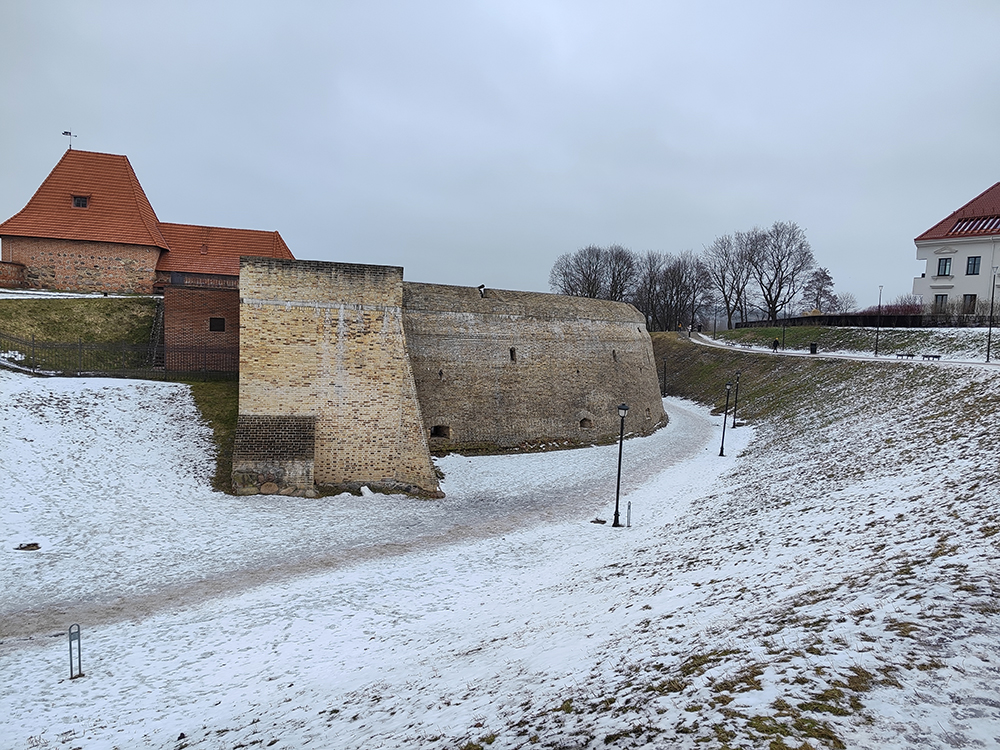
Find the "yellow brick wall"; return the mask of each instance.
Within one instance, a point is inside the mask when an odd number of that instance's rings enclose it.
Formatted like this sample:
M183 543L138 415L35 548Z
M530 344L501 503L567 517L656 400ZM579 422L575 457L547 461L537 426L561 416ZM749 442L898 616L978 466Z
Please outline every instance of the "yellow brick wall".
M315 479L317 486L354 487L364 484L377 488L402 489L429 495L439 492L425 437L402 326L402 268L393 267L255 258L242 259L240 289L240 415L315 416Z

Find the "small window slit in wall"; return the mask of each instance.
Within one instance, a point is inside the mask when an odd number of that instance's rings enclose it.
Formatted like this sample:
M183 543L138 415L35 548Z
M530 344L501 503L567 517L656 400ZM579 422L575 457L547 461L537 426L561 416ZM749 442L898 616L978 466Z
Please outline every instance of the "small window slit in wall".
M580 420L579 427L585 429L589 429L593 427L592 419L585 418Z
M509 351L510 361L512 362L516 362L516 348L512 347L511 347Z
M617 353L615 349L613 349L612 352L613 361L616 362L618 362Z
M439 380L442 380L443 378L443 370L439 370L438 374Z
M444 425L436 425L431 428L430 438L439 438L450 439L451 433L450 426Z

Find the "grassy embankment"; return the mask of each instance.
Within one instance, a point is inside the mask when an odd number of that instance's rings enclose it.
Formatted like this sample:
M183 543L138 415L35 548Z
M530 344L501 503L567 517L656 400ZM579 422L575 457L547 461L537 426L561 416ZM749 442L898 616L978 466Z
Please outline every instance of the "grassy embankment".
M994 420L1000 406L999 371L977 366L955 367L891 358L876 362L781 356L741 348L705 348L672 333L652 335L661 374L666 360L667 393L723 409L726 384L741 370L739 418L755 425L755 436L729 474L629 557L627 565L608 565L629 603L646 601L644 618L629 622L631 654L613 677L566 695L567 712L555 726L552 711L527 720L538 735L572 733L617 747L638 747L643 736L682 747L753 748L779 750L886 746L886 741L906 735L909 747L948 743L939 739L989 731L988 719L970 720L962 709L988 681L1000 624L995 567L1000 527L995 486Z
M685 398L710 406L721 412L726 400L725 384L729 382L735 383L735 372L741 371L738 413L739 420L755 420L786 417L801 409L801 405L821 401L832 387L847 382L861 371L863 364L840 360L776 356L770 353L700 346L672 332L652 334L653 345L661 386L666 362L666 394Z
M57 343L114 343L143 344L149 341L154 319L156 300L148 297L132 298L48 299L0 300L0 332L23 339L35 338L38 342Z
M815 342L820 352L853 352L873 354L876 341L875 328L845 327L840 328L800 326L798 327L751 328L717 332L718 340L736 345L769 348L775 338L783 342L786 350L808 352L810 343ZM902 329L882 328L878 333L879 356L893 357L897 354L939 354L946 358L984 360L987 346L988 328L942 328ZM993 348L996 352L997 337L993 336Z
M143 344L149 341L154 320L156 300L149 297L124 297L126 298L0 300L0 332L26 340L34 337L38 342L66 343L70 342ZM185 382L189 385L195 402L203 418L212 427L217 451L213 488L220 491L231 491L230 481L233 446L238 409L238 381Z

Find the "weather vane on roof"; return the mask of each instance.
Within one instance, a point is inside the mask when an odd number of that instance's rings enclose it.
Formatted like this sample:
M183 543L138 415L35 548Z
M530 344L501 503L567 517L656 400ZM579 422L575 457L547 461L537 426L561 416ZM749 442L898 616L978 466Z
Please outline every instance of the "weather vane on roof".
M62 132L62 135L65 136L69 137L69 150L72 150L72 139L73 137L77 137L76 135L67 130Z

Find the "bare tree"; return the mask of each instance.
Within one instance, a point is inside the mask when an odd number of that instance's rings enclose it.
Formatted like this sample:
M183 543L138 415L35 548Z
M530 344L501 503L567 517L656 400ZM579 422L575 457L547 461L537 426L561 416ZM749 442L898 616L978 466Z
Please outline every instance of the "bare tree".
M599 247L591 245L572 253L566 253L558 257L550 271L549 282L551 290L557 293L574 296L597 298L602 297L606 284L606 259L604 251Z
M635 254L630 250L615 243L603 251L605 258L605 265L606 287L604 291L603 298L615 301L625 301L631 298L635 290L637 279L637 260Z
M658 321L664 330L674 330L690 325L696 325L703 316L704 310L711 301L710 280L703 263L692 251L688 250L676 256L666 255L660 277L660 286L658 300Z
M745 298L749 279L749 265L743 251L743 246L730 235L722 235L714 240L712 244L706 247L703 257L704 267L718 300L722 302L727 321L727 328L733 328L733 319Z
M753 252L749 258L751 275L759 287L761 308L769 321L776 323L779 315L796 296L804 276L814 265L814 257L803 230L793 222L775 222L770 229L763 233L763 242L754 243ZM751 233L760 233L760 229L753 229Z
M632 299L633 305L645 315L647 329L651 331L664 330L664 325L661 320L658 308L660 301L663 269L666 261L666 256L659 252L649 251L637 259L636 282Z
M737 305L741 321L746 321L752 319L752 310L761 308L759 290L752 288L750 281L754 279L753 268L757 259L763 255L767 237L766 232L757 226L747 231L734 233L734 243L737 249L737 255L743 265L748 278L747 283Z
M836 295L837 304L836 309L832 309L831 312L838 313L849 313L855 311L857 307L857 301L855 295L849 292L844 292Z
M591 245L574 252L559 256L551 269L549 279L550 288L553 292L575 296L624 301L632 296L636 282L636 257L632 251L620 245L613 245L607 248Z

